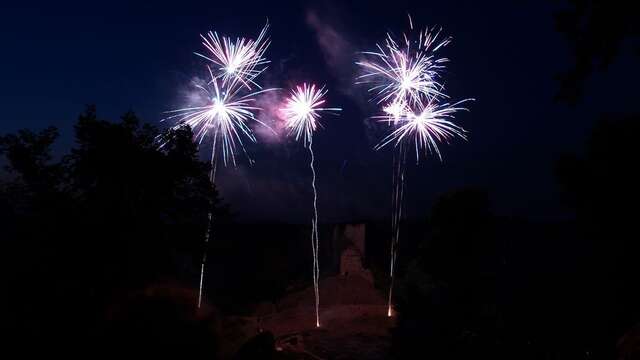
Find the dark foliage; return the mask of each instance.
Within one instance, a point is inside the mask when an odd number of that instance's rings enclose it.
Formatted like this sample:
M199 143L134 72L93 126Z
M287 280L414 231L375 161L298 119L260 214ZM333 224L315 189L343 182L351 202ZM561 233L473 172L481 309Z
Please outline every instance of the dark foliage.
M147 287L144 291L131 293L127 298L109 305L106 314L105 326L100 328L100 340L98 346L104 346L104 353L100 355L106 358L133 358L173 359L178 358L217 359L219 323L215 312L208 310L194 312L193 291L172 284L167 286ZM94 351L100 347L94 347Z
M637 116L604 118L595 128L585 156L565 156L555 167L567 204L576 209L577 220L564 223L534 223L497 217L491 213L487 193L473 189L455 192L442 197L435 206L427 224L428 234L413 253L417 254L404 271L402 283L398 290L399 320L393 336L395 358L413 358L417 352L427 358L450 359L482 358L501 359L613 359L630 355L638 332L632 328L640 321L640 292L636 284L640 274L637 262L640 245L636 238L636 207L640 200L640 178L632 167L639 154L633 142L640 123Z
M106 309L134 293L161 283L171 283L191 290L188 300L182 299L184 311L173 318L168 315L157 320L170 322L185 318L187 309L193 312L197 294L195 286L208 210L213 206L216 220L224 219L225 210L208 178L208 165L199 161L188 130L178 130L166 135L166 145L159 151L155 130L147 125L142 125L133 113L126 113L119 122L99 121L94 108L90 107L80 117L75 127L76 143L70 154L57 161L51 157L51 147L58 133L51 128L38 133L26 131L0 137L0 153L6 156L14 180L3 186L1 200L3 262L12 275L7 286L12 332L16 337L49 346L27 349L39 351L79 349L68 342L89 345L111 340L96 336L107 326ZM172 299L148 296L145 301L163 307ZM145 315L132 313L126 321L137 322L136 317Z
M11 276L7 286L10 303L7 323L15 337L29 343L42 343L46 346L31 349L37 352L66 353L86 347L87 351L109 345L111 356L143 354L147 356L171 354L196 358L215 356L217 315L249 315L255 304L265 301L274 302L291 286L302 287L309 285L311 253L307 240L309 226L281 224L236 224L209 180L210 165L200 161L189 129L171 130L160 135L152 126L141 124L134 113L126 113L118 123L99 119L94 108L89 106L75 124L76 144L68 155L56 161L50 153L57 134L53 127L37 133L26 130L0 137L0 154L6 157L12 181L2 184L0 195L3 259ZM196 312L200 263L204 250L208 253L204 291L205 308ZM209 246L204 249L203 242L210 208L213 212ZM325 265L333 259L328 241L321 250ZM332 229L322 226L322 238L330 238Z
M569 8L556 14L556 29L565 35L570 44L574 59L573 67L559 76L560 84L560 89L557 95L557 99L574 105L581 98L585 82L594 71L600 71L606 69L624 50L625 46L630 44L636 48L632 49L639 56L640 48L638 41L640 34L640 25L638 21L640 6L637 1L613 0L570 0Z
M593 296L594 306L600 309L604 306L611 307L612 313L599 314L606 317L601 320L616 329L627 329L640 317L640 288L633 285L640 276L640 269L637 256L640 252L640 243L637 239L637 207L640 200L640 176L633 166L637 161L639 153L636 144L635 136L640 130L640 116L634 115L625 116L608 116L601 119L595 127L584 156L567 156L556 165L556 171L568 204L576 210L582 235L589 250L598 256L592 265L593 277L590 285L592 290L598 290Z
M237 360L262 360L277 359L279 357L275 349L275 340L273 335L269 332L263 332L250 339L247 343L243 345L234 358Z

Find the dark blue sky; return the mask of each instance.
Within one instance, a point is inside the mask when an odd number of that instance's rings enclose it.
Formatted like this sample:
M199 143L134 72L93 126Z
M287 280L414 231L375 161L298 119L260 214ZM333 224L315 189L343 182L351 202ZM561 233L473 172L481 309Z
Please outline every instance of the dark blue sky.
M91 2L0 5L0 43L2 47L0 85L0 134L23 128L40 129L52 124L60 128L62 135L57 151L62 152L72 145L72 126L85 104L96 104L101 117L114 119L131 108L145 120L154 123L161 119L165 110L179 107L191 77L202 73L204 63L191 53L200 49L198 34L214 29L227 35L253 36L268 18L272 26L272 45L266 55L273 61L264 80L277 87L300 81L327 83L331 103L344 109L340 117L325 117L314 143L317 152L321 219L327 221L388 216L390 209L391 152L370 150L381 134L372 131L366 120L374 108L363 105L364 89L353 85L351 66L357 51L369 49L390 30L398 33L406 28L408 11L417 25L439 25L455 40L443 53L451 59L444 82L452 98L474 97L478 100L470 106L471 112L458 115L458 122L471 132L469 141L443 147L444 164L434 158L409 167L407 207L411 216L425 216L438 194L465 186L480 186L489 189L496 210L501 214L544 218L564 216L551 170L554 159L564 151L580 151L595 119L603 112L632 110L638 93L631 90L640 79L631 62L623 56L604 74L597 74L588 83L584 100L574 108L554 103L553 98L558 86L553 77L570 65L569 48L564 37L555 31L553 13L559 2L523 1L412 1L397 0L384 2L368 1L269 1ZM306 153L298 143L264 143L250 149L257 165L223 170L217 179L223 196L244 219L302 221L308 218L309 190ZM318 31L335 30L345 51L330 58L317 40ZM312 12L319 19L314 28L307 19Z

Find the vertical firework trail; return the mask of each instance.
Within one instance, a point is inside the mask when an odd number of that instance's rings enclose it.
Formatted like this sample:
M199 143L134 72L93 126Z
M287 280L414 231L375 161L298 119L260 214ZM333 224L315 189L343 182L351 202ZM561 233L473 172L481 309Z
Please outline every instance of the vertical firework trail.
M392 296L394 285L394 271L397 258L401 224L405 182L404 184L406 157L406 146L401 144L397 147L398 151L393 153L392 200L392 232L390 258L390 283L388 295L388 316L392 316Z
M292 90L290 95L281 111L290 135L294 136L297 141L301 140L310 153L310 161L309 165L312 174L313 206L311 237L313 260L313 275L315 302L315 307L316 327L320 327L319 304L319 245L318 222L317 197L316 181L315 158L312 144L314 131L320 126L319 120L320 116L320 112L326 111L333 112L341 111L341 108L326 108L322 106L325 102L325 97L327 90L323 87L318 88L313 84L304 83Z
M319 318L319 259L318 255L319 249L318 222L317 200L316 177L315 165L314 163L315 159L312 145L313 139L311 136L308 146L308 148L310 155L310 167L312 175L313 203L313 214L312 223L311 238L313 253L313 269L314 291L315 297L316 327L320 327Z
M213 223L213 208L214 204L210 202L209 206L209 210L207 216L207 226L205 236L204 246L202 258L201 263L200 280L199 284L198 301L197 308L201 307L205 267L206 261L207 263L208 246L211 234ZM216 165L214 156L214 152L212 152L211 163L211 169L209 175L209 179L212 185L216 184L215 183Z

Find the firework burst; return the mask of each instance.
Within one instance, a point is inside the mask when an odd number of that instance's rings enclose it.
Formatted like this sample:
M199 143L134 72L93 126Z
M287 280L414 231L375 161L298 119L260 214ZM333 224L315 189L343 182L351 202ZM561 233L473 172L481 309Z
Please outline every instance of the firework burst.
M249 121L255 121L262 125L267 126L255 117L254 113L261 109L255 105L256 95L273 89L256 91L245 95L239 95L239 88L223 88L219 85L219 81L209 68L211 80L208 84L195 86L201 93L204 105L183 108L169 111L170 116L164 120L177 119L178 124L174 128L188 126L194 131L194 140L200 145L207 137L211 138L212 146L212 162L219 156L225 166L230 163L236 166L236 157L237 147L241 148L250 160L245 149L243 139L256 142L253 132L249 125Z
M398 114L397 121L398 127L394 130L379 143L374 148L378 150L392 143L396 146L400 145L403 141L413 141L416 153L416 161L418 161L421 153L427 155L430 153L436 153L438 157L442 162L442 157L439 148L439 143L449 143L453 138L457 137L467 140L466 131L461 127L452 122L455 113L459 111L468 111L468 109L460 106L464 102L470 101L473 99L466 99L453 104L445 103L439 105L434 99L417 105L418 112L414 112L407 109L402 111Z
M404 33L401 41L388 34L384 42L376 45L377 51L363 52L365 59L355 63L361 67L363 74L357 78L357 84L366 84L370 86L368 90L375 102L379 104L384 104L388 107L395 107L414 106L425 98L438 97L447 97L443 92L443 86L439 81L440 73L448 59L436 56L438 50L451 42L450 38L441 39L441 30L433 31L426 29L418 33L414 40ZM400 117L391 117L395 120Z
M243 38L236 38L235 40L229 37L217 35L219 33L210 31L206 36L202 35L201 36L203 46L208 50L207 54L194 53L212 63L215 73L215 79L222 79L222 85L225 86L235 87L235 83L240 83L250 91L253 87L260 88L260 86L254 81L256 77L266 70L266 65L270 62L263 56L271 43L267 35L269 24L267 23L263 28L255 40Z
M324 98L327 92L324 86L317 89L316 85L304 83L304 84L291 91L290 97L287 100L285 106L281 109L285 118L285 124L291 135L295 137L296 141L302 140L305 146L311 143L313 134L319 125L320 112L327 111L337 112L342 110L339 108L326 108L322 106L326 103Z

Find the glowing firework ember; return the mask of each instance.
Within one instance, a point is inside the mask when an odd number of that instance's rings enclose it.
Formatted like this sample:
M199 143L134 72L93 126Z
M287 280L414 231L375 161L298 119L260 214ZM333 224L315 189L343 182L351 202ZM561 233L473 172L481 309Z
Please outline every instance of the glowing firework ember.
M319 269L318 254L319 248L318 225L317 196L317 191L315 183L316 177L316 173L314 163L314 153L312 148L314 131L318 128L319 124L320 112L325 111L340 111L340 108L326 108L322 106L325 102L324 97L328 91L323 87L317 88L314 84L309 85L305 83L301 86L298 86L292 91L284 106L281 110L285 118L286 126L289 130L290 134L295 137L296 141L302 140L305 147L307 147L310 153L310 168L312 173L313 205L313 211L311 237L313 256L313 275L315 298L316 327L320 327L319 312Z
M217 32L210 32L205 36L201 35L203 45L209 51L206 55L198 53L195 54L213 63L216 78L221 78L223 86L229 84L232 88L237 81L250 90L254 86L260 89L260 86L253 80L266 69L266 65L269 61L263 56L270 44L267 34L269 24L267 23L255 40L240 38L233 39L223 36L219 36Z

